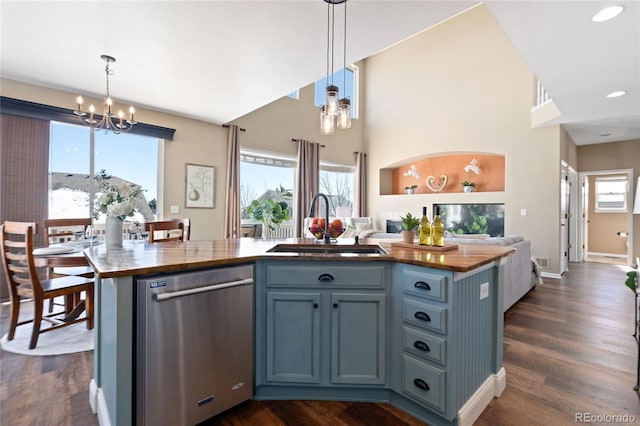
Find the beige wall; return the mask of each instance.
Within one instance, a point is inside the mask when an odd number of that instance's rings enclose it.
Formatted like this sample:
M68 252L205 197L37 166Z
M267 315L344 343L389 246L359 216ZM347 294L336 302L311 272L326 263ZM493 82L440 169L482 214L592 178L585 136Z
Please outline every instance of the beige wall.
M136 119L141 122L176 129L174 141L165 143L165 158L163 179L158 188L164 187L163 195L164 197L163 218L180 217L189 217L192 222L192 239L214 239L223 237L224 184L226 165L226 130L220 126L165 113L149 110L136 106ZM205 164L216 167L216 190L215 209L185 209L185 163ZM25 84L10 80L1 79L0 95L65 108L75 108L74 100L77 94ZM180 214L169 214L169 205L180 205ZM101 104L102 100L86 99L87 103Z
M632 193L635 194L637 182L637 178L640 174L640 140L631 140L619 142L578 146L577 150L579 171L581 172L613 170L624 169L633 169L633 176ZM633 232L632 236L633 258L640 256L640 215L633 215ZM633 198L629 202L633 202Z
M408 211L418 214L422 205L430 206L434 203L506 203L505 234L519 234L532 241L533 256L550 259L550 272L559 273L559 226L560 130L558 126L531 129L532 73L484 6L479 6L366 60L367 75L365 89L368 95L365 136L369 157L369 210L377 217L377 226L382 226L386 218L397 218ZM460 194L381 195L379 169L403 163L408 159L434 154L440 152L479 152L505 154L506 158L506 187L504 192ZM521 216L521 209L526 209L526 216ZM438 177L438 169L432 172Z
M291 139L305 139L325 145L320 154L320 160L332 163L354 165L355 161L354 151L363 151L363 118L352 120L352 127L347 130L337 130L331 135L320 135L320 116L319 109L314 106L314 83L301 89L299 99L295 100L286 96L268 105L231 122L247 130L241 134L241 147L250 148L296 156L298 146ZM362 87L365 74L364 64L357 64L359 69L360 87ZM360 96L359 118L364 116L363 90L359 90Z
M577 171L578 167L577 152L577 147L575 143L571 137L564 129L560 128L560 159L564 161L571 167Z

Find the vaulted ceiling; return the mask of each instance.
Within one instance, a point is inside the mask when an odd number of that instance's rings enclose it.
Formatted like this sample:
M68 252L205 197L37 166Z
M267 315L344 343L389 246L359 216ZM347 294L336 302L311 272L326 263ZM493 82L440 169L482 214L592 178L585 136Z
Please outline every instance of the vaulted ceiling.
M103 54L114 56L118 61L112 65L111 92L118 101L221 124L242 116L324 76L326 71L326 4L323 0L273 1L130 1L126 2L88 1L79 2L1 1L0 6L1 46L0 75L5 78L97 97L104 96L105 87ZM562 115L554 121L563 125L579 145L640 138L640 4L634 0L617 2L625 7L625 11L613 20L598 24L591 22L592 15L610 3L603 1L496 1L484 2L534 73L549 91ZM475 1L456 1L348 0L348 64L375 54L479 3ZM604 96L615 90L627 90L627 95L612 100ZM336 47L336 56L342 57L342 47ZM71 98L68 108L75 107Z

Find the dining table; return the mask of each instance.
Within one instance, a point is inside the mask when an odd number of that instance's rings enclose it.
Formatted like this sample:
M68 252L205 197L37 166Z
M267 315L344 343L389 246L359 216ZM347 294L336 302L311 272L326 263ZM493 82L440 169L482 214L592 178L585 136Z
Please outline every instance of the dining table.
M33 252L34 265L39 268L47 268L48 272L55 268L86 268L91 266L84 254L84 250L87 246L101 244L101 242L70 241L70 242L35 248ZM65 317L60 320L65 321L72 321L78 318L86 309L85 304L85 300L81 298L80 293L74 296L72 303L65 303ZM72 272L67 275L73 275Z

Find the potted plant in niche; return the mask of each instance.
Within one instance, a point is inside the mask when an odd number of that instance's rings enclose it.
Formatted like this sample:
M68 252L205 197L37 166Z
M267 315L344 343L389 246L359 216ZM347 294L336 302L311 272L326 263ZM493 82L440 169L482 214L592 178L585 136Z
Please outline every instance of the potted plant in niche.
M414 229L420 224L420 220L416 217L414 217L411 213L407 213L404 217L401 216L401 220L402 224L404 230L401 232L404 242L410 244L414 244L415 234Z
M474 173L479 176L481 170L477 164L477 159L473 158L470 163L464 167L464 170L467 174L467 180L463 181L461 184L465 193L471 192L477 187L475 182L470 180L470 173Z
M281 186L275 189L274 195L258 199L252 201L247 209L247 212L251 218L262 223L262 237L266 238L269 231L274 231L278 229L283 222L291 219L291 211L288 202L292 200L293 196L292 192Z
M417 171L416 166L415 165L411 165L409 170L408 171L403 173L403 176L407 176L410 178L410 182L413 178L417 179L420 179L420 175ZM410 184L412 185L405 186L404 189L406 190L407 194L414 194L415 190L416 189L418 185L416 184Z

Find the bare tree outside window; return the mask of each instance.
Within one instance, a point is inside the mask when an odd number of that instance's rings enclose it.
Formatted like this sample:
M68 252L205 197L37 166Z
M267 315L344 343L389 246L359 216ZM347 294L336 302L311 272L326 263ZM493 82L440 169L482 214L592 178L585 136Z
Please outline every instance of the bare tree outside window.
M336 208L342 206L349 207L353 207L353 180L354 178L353 173L344 173L321 171L319 176L320 192L327 194L330 200L330 207L329 216L337 216L336 212Z

